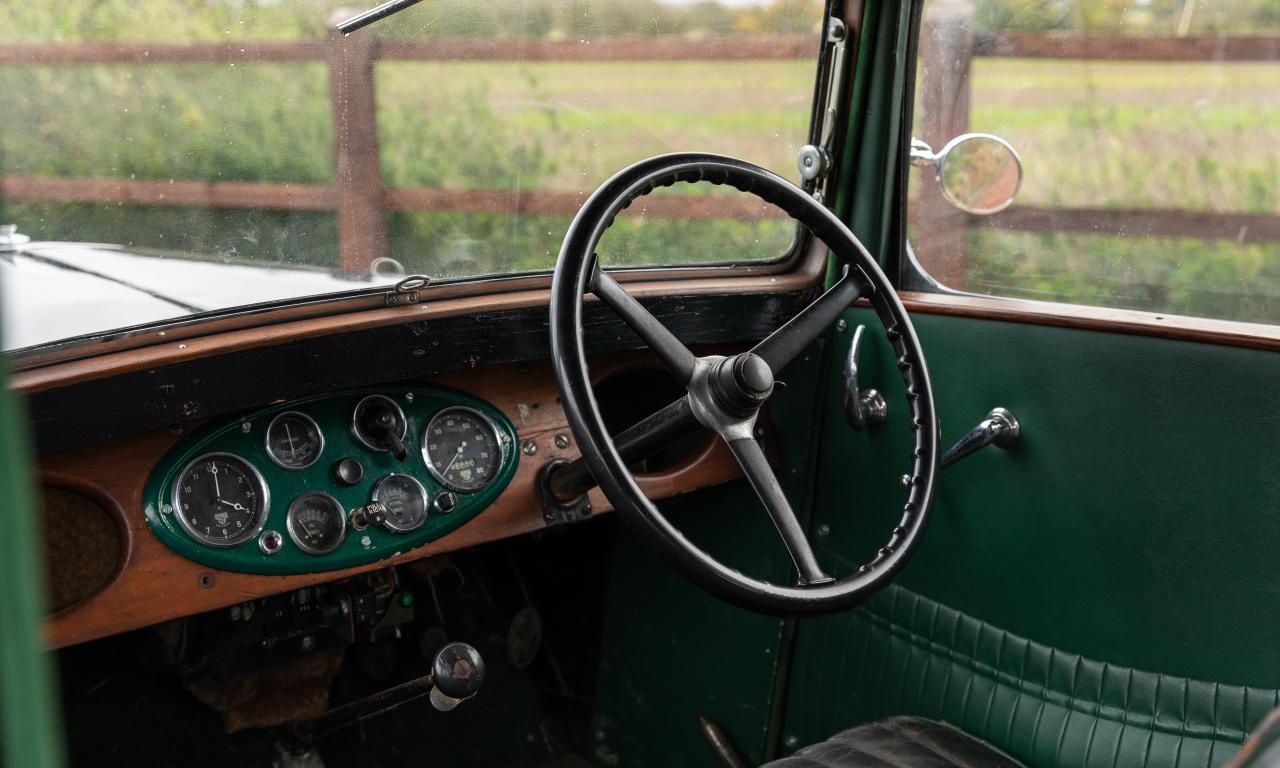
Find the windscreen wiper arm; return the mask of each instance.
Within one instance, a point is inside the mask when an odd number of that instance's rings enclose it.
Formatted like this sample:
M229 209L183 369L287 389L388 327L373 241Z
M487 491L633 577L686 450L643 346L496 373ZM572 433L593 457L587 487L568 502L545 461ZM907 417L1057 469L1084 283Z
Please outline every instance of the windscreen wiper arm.
M21 251L16 254L50 266L99 278L148 295L158 300L172 304L190 313L207 312L206 308L200 307L125 280L110 275L53 258L25 251Z
M337 29L344 34L348 34L396 13L415 4L421 0L391 0L336 24Z

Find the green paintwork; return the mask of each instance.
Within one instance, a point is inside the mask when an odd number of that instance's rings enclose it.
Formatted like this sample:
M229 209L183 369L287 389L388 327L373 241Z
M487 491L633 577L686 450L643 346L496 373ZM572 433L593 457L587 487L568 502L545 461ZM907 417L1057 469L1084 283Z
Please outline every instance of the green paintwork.
M0 538L0 758L3 765L27 768L54 768L64 763L51 660L43 650L40 635L45 593L38 561L40 554L33 496L28 427L25 415L7 386L6 365L0 365L0 503L4 510L4 533Z
M990 447L943 472L933 519L921 548L897 583L917 593L1036 643L1122 667L1227 685L1280 688L1280 620L1271 609L1280 588L1274 569L1280 557L1279 411L1264 400L1280 378L1280 355L1263 351L1076 329L919 314L913 317L927 357L943 426L944 445L956 439L996 404L1010 408L1024 425L1021 442L1006 452ZM839 389L826 394L817 519L832 531L819 542L819 559L839 572L862 560L894 525L902 493L895 480L906 465L911 435L902 419L901 384L892 368L891 350L868 310L853 310L845 319L875 328L861 359L867 385L883 389L890 404L890 420L874 433L857 433L839 427ZM845 633L846 616L800 622L786 730L802 744L829 736L832 728L854 725L861 711L824 679L859 652ZM847 352L847 332L829 350L835 360ZM1065 760L1036 762L1045 766L1083 764Z
M513 424L495 407L466 393L440 387L382 389L311 398L219 422L197 432L174 448L159 462L148 481L145 493L145 513L149 526L166 545L188 559L226 571L265 574L294 574L337 570L388 558L438 539L474 518L498 497L513 477L519 460L519 441ZM334 552L314 556L299 549L286 532L285 515L292 500L309 491L324 491L335 497L348 512L369 502L374 484L383 476L393 472L411 475L424 484L430 499L444 489L427 470L420 452L420 436L428 421L437 412L449 406L466 406L481 412L493 422L504 442L501 468L493 481L478 493L457 492L458 504L448 515L430 509L426 522L415 531L398 535L374 526L358 532L348 527L346 538ZM185 464L206 452L231 452L249 461L263 475L270 492L270 505L265 530L277 530L284 538L283 550L268 556L261 551L256 538L229 548L213 548L195 541L181 527L172 514L162 513L161 507L170 503L172 483ZM402 463L387 452L377 454L356 441L349 429L355 404L367 394L387 394L403 408L408 426L405 441L408 455ZM326 437L322 455L310 468L294 471L279 467L265 451L265 431L273 416L285 410L304 412L315 420ZM341 486L332 479L331 468L342 457L355 457L365 469L364 478L354 486Z

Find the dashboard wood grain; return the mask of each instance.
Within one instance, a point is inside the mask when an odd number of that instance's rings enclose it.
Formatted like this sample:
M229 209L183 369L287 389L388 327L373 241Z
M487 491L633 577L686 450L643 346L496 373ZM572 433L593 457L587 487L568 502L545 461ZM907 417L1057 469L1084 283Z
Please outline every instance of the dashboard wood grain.
M536 490L537 472L551 458L574 458L578 455L561 406L549 363L521 363L443 374L426 380L464 390L497 406L515 424L520 442L536 445L536 453L523 455L512 483L496 502L463 527L416 550L372 564L339 571L291 576L267 576L225 572L184 559L163 545L149 529L143 515L143 492L149 473L164 453L183 437L166 430L155 430L130 438L41 457L40 483L79 491L105 502L121 528L125 560L111 583L95 595L47 618L45 629L46 642L54 649L310 585L546 528ZM688 462L669 471L637 478L649 497L661 498L726 481L740 475L736 463L720 441L707 441L706 448ZM593 369L603 376L637 360L636 354L617 354L593 362ZM598 489L591 492L593 515L612 510ZM557 436L568 438L567 448L555 445Z

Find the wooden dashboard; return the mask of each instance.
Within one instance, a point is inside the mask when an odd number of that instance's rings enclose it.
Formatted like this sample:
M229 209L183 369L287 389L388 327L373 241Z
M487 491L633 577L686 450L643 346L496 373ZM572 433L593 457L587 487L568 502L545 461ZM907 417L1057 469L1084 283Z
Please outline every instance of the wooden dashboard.
M458 530L419 548L376 563L325 573L279 576L224 572L186 559L165 546L149 528L143 514L145 485L156 463L196 425L150 431L131 437L47 455L40 460L39 481L44 487L69 490L94 500L114 519L119 534L119 562L106 585L92 595L52 615L46 623L46 639L51 647L62 647L306 586L546 528L547 524L537 490L538 469L554 458L575 459L578 454L559 399L549 363L506 364L443 374L417 381L451 386L487 401L502 411L515 426L523 455L512 482L494 503ZM664 498L738 477L738 467L720 440L707 440L674 468L639 477L640 485L651 498ZM593 360L593 374L599 378L653 365L646 357L633 353L612 353ZM593 515L611 511L608 502L596 489L589 494Z

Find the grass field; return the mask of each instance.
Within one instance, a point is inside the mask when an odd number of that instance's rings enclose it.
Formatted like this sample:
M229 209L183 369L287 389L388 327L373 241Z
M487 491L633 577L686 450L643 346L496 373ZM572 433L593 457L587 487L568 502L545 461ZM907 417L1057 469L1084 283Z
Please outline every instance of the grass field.
M649 154L684 149L706 149L742 156L792 176L795 152L806 136L813 72L811 62L381 63L376 71L384 179L390 185L587 192L618 168ZM1021 152L1026 174L1019 202L1045 206L1145 208L1280 213L1280 66L1261 64L1186 64L981 60L974 61L971 128L1006 136ZM326 69L320 65L161 65L152 67L0 68L0 92L12 94L0 140L0 171L13 174L333 183L333 141ZM1280 321L1280 247L1140 237L983 232L969 235L970 290L1244 319ZM332 214L40 204L0 200L0 217L39 237L120 242L271 262L335 263ZM419 213L388 215L392 253L411 269L441 276L550 266L568 218ZM614 263L662 263L772 257L786 247L792 230L779 222L624 221L606 244L605 257Z
M1020 152L1025 175L1018 203L1050 207L1135 208L1280 214L1280 65L1244 63L1118 63L1114 62L980 59L973 62L970 128L1005 136ZM1280 322L1280 245L1156 237L1145 231L1124 236L986 231L969 232L965 289L976 292L1263 322ZM927 267L931 254L919 253Z

